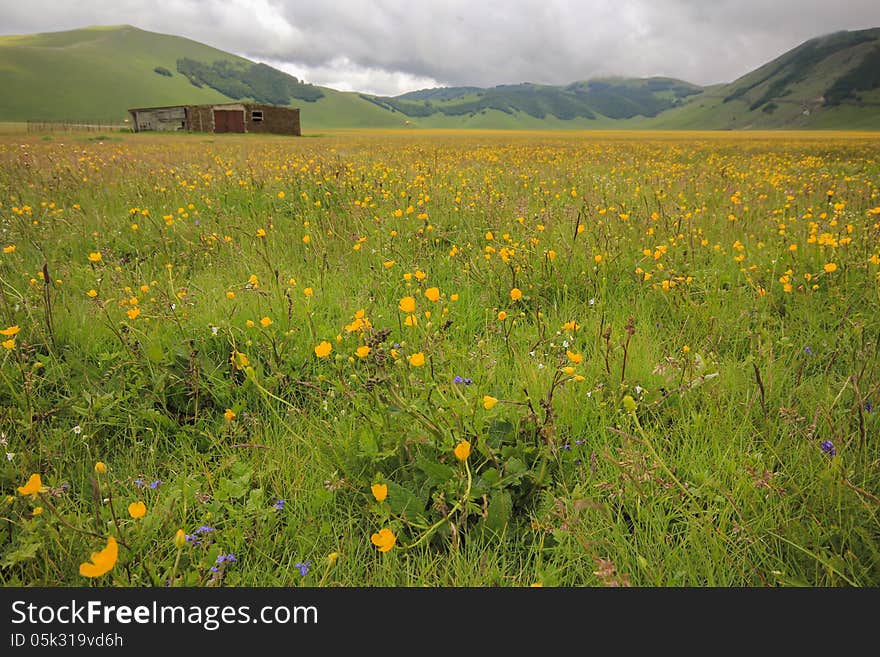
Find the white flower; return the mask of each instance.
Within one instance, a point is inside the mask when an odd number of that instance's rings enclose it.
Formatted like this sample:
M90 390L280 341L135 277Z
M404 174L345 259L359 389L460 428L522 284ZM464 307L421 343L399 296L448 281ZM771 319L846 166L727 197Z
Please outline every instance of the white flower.
M82 431L82 429L80 425L75 425L72 430L75 434L79 435Z
M220 328L216 326L212 326L211 329L212 335L217 335L219 329Z
M591 298L590 300L589 298L589 305L591 306L595 305L596 301L596 299L595 298Z
M8 461L12 461L15 455L15 453L6 452L6 457Z
M564 340L562 344L563 347L567 349L570 345L568 340Z

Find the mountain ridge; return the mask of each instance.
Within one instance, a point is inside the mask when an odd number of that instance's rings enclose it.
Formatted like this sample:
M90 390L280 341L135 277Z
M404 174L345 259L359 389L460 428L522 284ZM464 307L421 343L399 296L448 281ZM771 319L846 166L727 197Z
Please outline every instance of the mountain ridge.
M880 28L834 32L812 38L731 82L702 86L672 77L635 78L608 76L555 85L525 82L484 88L472 86L427 88L393 96L341 91L308 83L277 69L188 38L144 30L129 24L23 35L0 35L0 87L9 93L0 94L0 121L49 120L122 120L128 107L223 102L246 99L300 107L303 130L377 127L564 129L612 128L727 129L788 128L843 128L880 129Z

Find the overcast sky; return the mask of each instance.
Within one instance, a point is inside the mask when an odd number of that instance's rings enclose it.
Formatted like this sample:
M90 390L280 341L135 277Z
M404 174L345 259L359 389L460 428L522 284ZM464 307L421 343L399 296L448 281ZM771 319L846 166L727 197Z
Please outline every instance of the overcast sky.
M96 25L130 24L147 30L184 36L282 69L314 84L389 96L426 87L471 85L482 86L523 82L559 84L605 75L672 76L700 84L729 82L812 37L843 29L880 28L880 0L409 0L154 0L0 0L0 34L47 32Z

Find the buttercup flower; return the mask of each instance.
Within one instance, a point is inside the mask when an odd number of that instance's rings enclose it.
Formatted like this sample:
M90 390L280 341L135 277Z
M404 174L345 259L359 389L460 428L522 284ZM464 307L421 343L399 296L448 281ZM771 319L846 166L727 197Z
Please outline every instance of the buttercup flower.
M371 485L371 491L375 499L379 502L383 502L386 498L388 493L388 489L386 484L377 484L379 483Z
M409 362L411 366L415 367L419 367L425 365L425 357L423 352L418 352L409 357Z
M26 484L17 488L18 492L22 495L36 496L42 489L42 484L40 474L33 473L30 477Z
M415 299L411 296L407 296L400 299L399 304L399 308L402 312L407 313L413 313L415 309Z
M454 453L457 459L462 462L466 461L470 454L471 448L471 444L467 441L460 441L454 448Z
M130 504L128 508L129 515L133 518L137 519L143 517L146 513L146 507L143 501L138 501Z
M498 399L492 396L488 395L484 395L482 400L484 408L487 410L491 410L498 402Z
M516 301L522 298L522 291L518 288L515 287L510 290L510 296L511 300Z
M317 357L322 358L329 356L332 349L332 344L326 341L323 341L314 348L314 351Z
M380 552L387 552L392 549L396 542L396 537L392 531L387 528L383 528L377 533L371 534L371 542L378 547Z
M114 537L110 536L107 540L107 544L105 548L97 552L92 553L89 562L82 563L79 570L80 574L86 577L93 578L101 576L110 571L116 563L118 556L118 546Z

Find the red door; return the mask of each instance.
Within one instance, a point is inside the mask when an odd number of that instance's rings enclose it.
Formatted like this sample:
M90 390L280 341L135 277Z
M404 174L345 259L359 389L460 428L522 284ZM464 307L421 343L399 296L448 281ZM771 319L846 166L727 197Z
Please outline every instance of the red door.
M225 133L229 132L238 133L245 133L244 114L244 110L222 110L216 109L213 111L214 121L214 133Z

